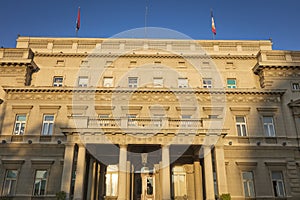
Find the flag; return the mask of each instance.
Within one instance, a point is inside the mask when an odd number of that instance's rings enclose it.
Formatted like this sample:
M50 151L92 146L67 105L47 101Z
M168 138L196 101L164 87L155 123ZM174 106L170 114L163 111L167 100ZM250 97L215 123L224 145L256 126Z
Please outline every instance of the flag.
M215 36L216 34L216 28L215 24L212 10L211 11L211 21L212 25L211 23L212 29L212 31Z
M78 10L76 24L76 30L77 32L80 28L80 8L79 6Z

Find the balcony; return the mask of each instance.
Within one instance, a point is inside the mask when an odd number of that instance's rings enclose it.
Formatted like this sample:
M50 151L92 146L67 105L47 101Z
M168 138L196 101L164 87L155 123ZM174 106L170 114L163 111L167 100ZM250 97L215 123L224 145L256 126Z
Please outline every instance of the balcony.
M169 118L165 117L159 118L130 118L126 117L108 118L100 118L81 116L74 116L69 118L69 123L68 128L91 128L114 129L137 129L141 130L158 129L186 129L195 130L203 128L203 119L191 119Z

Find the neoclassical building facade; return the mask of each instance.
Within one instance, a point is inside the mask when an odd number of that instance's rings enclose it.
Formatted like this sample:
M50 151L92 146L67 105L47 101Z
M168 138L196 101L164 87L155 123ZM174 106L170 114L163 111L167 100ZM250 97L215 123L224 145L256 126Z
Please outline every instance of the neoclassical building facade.
M0 48L0 195L4 199L24 200L35 199L41 200L56 199L57 193L66 193L67 199L86 200L116 199L121 200L213 200L230 193L231 199L300 199L300 51L273 50L271 40L207 40L161 39L95 38L52 38L19 36L15 48Z

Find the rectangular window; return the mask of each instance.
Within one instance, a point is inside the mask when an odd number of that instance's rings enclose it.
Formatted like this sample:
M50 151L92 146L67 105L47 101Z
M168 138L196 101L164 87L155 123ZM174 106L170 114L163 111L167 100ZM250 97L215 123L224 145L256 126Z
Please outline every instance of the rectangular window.
M84 76L80 77L78 79L78 87L87 87L88 85L88 77Z
M236 116L236 126L238 134L238 136L247 136L247 134L246 121L245 116Z
M292 83L292 90L300 90L300 84L298 83Z
M56 87L62 87L63 85L63 77L61 76L57 76L53 77L53 86Z
M17 114L16 116L14 130L14 134L17 135L23 135L25 132L26 118L26 114Z
M229 78L228 80L227 78L227 88L236 88L237 87L236 84L236 79Z
M263 124L265 135L268 137L275 137L275 130L274 121L272 116L263 116Z
M106 196L117 196L118 182L118 166L116 165L108 165L106 175Z
M136 77L129 77L128 80L128 87L131 88L137 88L138 86L138 78Z
M162 127L162 119L166 116L163 114L154 114L152 119L153 123L154 126L157 127Z
M246 171L248 172L242 172L242 177L244 193L245 197L254 197L255 195L254 184L253 177L253 173L250 171Z
M16 184L17 180L18 172L17 170L7 170L6 173L5 177L4 182L2 193L3 196L10 196L15 194Z
M163 87L163 78L159 77L154 77L153 79L153 83L154 87Z
M284 197L285 195L285 190L284 185L283 176L281 171L272 171L271 176L272 174L272 184L275 197Z
M35 196L41 195L45 195L46 193L47 176L48 176L47 170L36 170L35 176L34 189L33 195L37 195Z
M127 114L128 121L128 125L127 123L128 127L131 126L137 126L138 124L137 123L136 116L137 118L136 114Z
M191 120L192 116L190 115L181 115L181 126L184 127L192 127L193 124Z
M186 195L187 195L186 172L184 168L185 167L179 166L175 166L172 171L173 171L173 177L172 175L174 187L174 192L175 198L178 197L182 197Z
M188 86L188 79L186 78L178 78L178 87L181 88L187 88Z
M203 88L212 88L212 79L208 78L204 78L206 79L203 79L202 84L203 82Z
M109 120L109 115L107 114L101 114L98 116L100 121L100 126L109 126L109 122L108 118Z
M54 115L44 115L43 119L42 134L43 135L52 135L53 131L54 121Z
M104 77L103 80L103 86L106 87L113 87L113 77Z

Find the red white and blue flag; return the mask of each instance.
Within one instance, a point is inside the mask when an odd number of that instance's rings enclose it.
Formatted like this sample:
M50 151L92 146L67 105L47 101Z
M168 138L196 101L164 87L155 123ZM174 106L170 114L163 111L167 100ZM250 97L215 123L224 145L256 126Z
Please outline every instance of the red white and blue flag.
M80 28L80 8L79 6L78 10L76 24L76 30L77 32Z
M216 28L213 15L213 11L211 9L211 21L212 31L215 36L216 34Z

